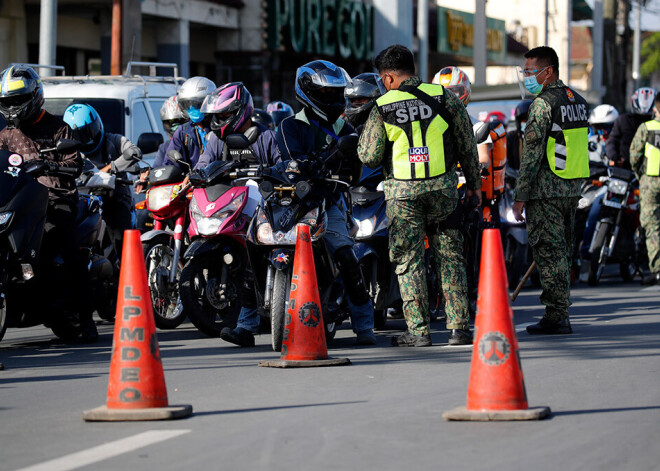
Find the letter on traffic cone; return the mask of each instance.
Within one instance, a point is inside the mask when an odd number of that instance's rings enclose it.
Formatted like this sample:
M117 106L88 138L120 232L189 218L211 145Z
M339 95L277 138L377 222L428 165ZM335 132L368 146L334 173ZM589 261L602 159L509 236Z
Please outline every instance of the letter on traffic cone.
M106 406L83 412L83 420L91 421L161 420L185 417L193 413L190 405L168 406L168 400L156 331L139 230L126 230L124 236L110 372Z
M328 358L323 318L317 281L309 226L305 224L297 224L297 237L289 302L286 314L281 358L277 361L261 361L259 366L284 367L334 366L351 364L347 358Z
M550 412L549 407L528 408L527 400L515 331L513 325L513 313L509 303L507 288L508 284L499 229L485 229L483 235L475 335L467 397L467 405L444 413L443 417L447 420L491 421L496 420L532 420L541 419L548 416Z

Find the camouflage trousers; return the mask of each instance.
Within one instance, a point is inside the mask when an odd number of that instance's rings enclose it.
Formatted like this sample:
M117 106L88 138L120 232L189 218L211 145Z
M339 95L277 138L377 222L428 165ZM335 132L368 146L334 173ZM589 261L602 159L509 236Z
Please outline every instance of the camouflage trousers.
M640 223L644 229L646 240L646 245L648 254L650 271L654 273L660 272L660 185L646 185L642 184L640 187ZM660 177L652 177L659 181Z
M421 195L413 199L395 199L387 201L387 215L389 223L390 258L395 267L403 303L403 310L409 332L416 335L428 335L430 331L430 316L426 272L424 239L426 235L438 268L438 278L442 280L442 285L445 301L448 329L464 329L468 327L469 319L465 259L463 253L463 239L460 230L446 227L442 223L454 210L457 204L457 199L446 196L440 191L433 191Z
M545 318L552 321L561 320L568 317L568 309L570 305L570 270L572 262L573 246L573 238L575 214L579 197L559 197L539 200L530 200L525 203L526 221L530 244L540 277L542 292L540 299L541 303L545 305Z

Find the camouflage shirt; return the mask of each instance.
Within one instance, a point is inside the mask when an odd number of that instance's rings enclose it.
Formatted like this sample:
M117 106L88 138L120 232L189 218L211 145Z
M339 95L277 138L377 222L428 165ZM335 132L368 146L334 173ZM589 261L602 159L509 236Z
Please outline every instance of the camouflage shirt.
M566 87L560 79L547 86L532 103L529 109L529 117L526 128L522 154L520 158L520 169L516 185L515 196L515 201L523 201L561 197L579 196L582 179L564 179L558 176L551 170L546 153L547 142L552 126L552 107L543 97L546 90L555 88Z
M481 188L481 180L476 143L470 119L462 102L452 93L445 91L445 105L449 114L454 118L450 130L453 139L456 154L452 160L451 165L444 174L432 179L411 181L397 180L393 179L391 156L391 144L388 140L383 120L376 106L372 109L360 138L358 149L358 155L361 161L369 167L375 168L382 163L386 179L384 183L384 191L386 199L413 199L422 194L433 191L441 191L448 197L457 198L458 177L456 173L456 162L460 163L466 178L468 188L475 190ZM402 85L418 86L423 82L417 75L403 81Z
M646 188L660 190L660 177L650 176L646 175L646 168L645 145L648 135L648 130L646 125L644 122L637 130L630 146L630 162L633 170L640 180L640 188ZM660 121L660 117L656 117L656 121Z

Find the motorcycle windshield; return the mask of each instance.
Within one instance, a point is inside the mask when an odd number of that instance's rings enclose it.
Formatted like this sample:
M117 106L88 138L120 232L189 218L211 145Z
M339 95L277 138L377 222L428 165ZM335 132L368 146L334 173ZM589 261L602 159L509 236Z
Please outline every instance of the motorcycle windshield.
M4 207L11 199L18 189L23 183L26 176L22 163L22 157L15 153L7 151L0 150L0 207Z

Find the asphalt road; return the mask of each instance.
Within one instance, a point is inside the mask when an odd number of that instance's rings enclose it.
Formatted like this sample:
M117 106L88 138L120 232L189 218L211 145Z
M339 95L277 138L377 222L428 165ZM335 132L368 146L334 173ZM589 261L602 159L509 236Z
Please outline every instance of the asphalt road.
M334 357L349 357L353 364L345 367L287 370L256 367L259 360L279 358L270 348L268 335L259 335L255 349L241 349L201 335L188 322L175 331L158 332L170 404L192 404L195 413L188 419L164 422L116 423L86 423L80 418L83 411L105 404L113 326L100 324L101 342L87 346L72 346L57 342L46 328L11 329L0 345L0 360L6 368L0 372L0 471L21 469L58 471L73 469L118 470L231 469L235 470L454 469L487 470L660 470L660 287L642 289L637 283L621 284L612 276L595 289L580 285L573 290L572 319L575 333L571 336L529 337L523 327L541 313L537 289L525 289L513 306L529 406L549 406L553 413L548 419L534 422L476 423L444 422L441 412L465 404L472 347L446 347L447 334L442 323L434 323L433 348L399 349L389 347L389 338L405 326L401 320L389 321L388 330L379 332L377 347L355 348L350 330L341 329L329 352Z

